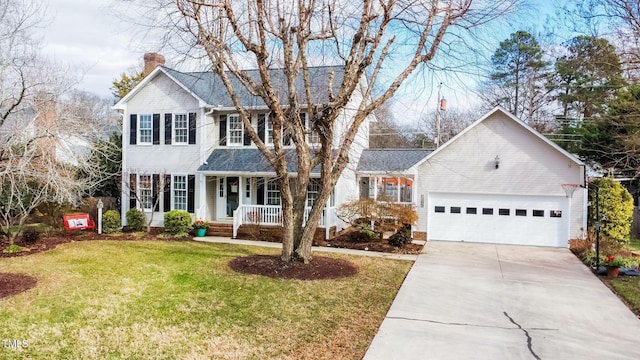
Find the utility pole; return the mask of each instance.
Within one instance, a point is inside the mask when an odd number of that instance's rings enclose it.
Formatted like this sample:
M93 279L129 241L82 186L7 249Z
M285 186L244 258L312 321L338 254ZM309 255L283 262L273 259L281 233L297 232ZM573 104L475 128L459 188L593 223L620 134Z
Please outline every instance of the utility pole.
M436 117L436 134L435 145L437 149L440 145L441 139L441 111L446 110L446 100L441 96L441 92L442 82L440 82L438 86L437 102Z

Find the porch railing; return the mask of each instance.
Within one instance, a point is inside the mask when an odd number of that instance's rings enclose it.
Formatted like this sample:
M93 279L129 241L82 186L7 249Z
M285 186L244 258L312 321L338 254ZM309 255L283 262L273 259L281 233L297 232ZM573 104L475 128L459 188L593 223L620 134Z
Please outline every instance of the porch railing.
M276 226L282 224L282 211L280 206L276 205L240 205L233 213L233 237L236 238L239 227L244 224L265 225L271 225ZM335 207L324 208L318 226L326 229L325 236L328 240L329 234L330 227L337 224L336 209ZM312 208L308 207L304 213L304 223L306 223Z

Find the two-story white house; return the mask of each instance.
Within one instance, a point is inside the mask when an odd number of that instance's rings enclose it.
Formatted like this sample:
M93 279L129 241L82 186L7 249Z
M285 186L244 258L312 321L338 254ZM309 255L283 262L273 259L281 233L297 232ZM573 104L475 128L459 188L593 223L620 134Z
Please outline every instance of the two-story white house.
M369 118L362 126L350 154L350 161L325 208L319 227L328 238L330 229L340 230L344 225L334 215L341 204L364 197L377 198L413 206L420 217L412 229L415 239L500 243L544 246L567 247L569 239L579 237L586 229L586 195L585 168L582 162L503 109L497 107L477 120L465 130L436 150L416 149L368 149ZM154 216L153 225L162 226L164 212L174 209L186 210L194 216L218 223L233 224L233 235L242 224L276 225L280 223L280 191L274 172L248 136L243 123L219 78L211 72L182 72L159 65L137 86L114 106L123 112L123 181L122 206L123 224L127 209L137 207ZM252 111L252 126L267 145L274 138L267 108L260 98L240 92L241 101ZM313 80L319 89L326 89L330 72L335 84L339 84L343 75L341 66L313 68ZM337 137L351 120L348 105L338 122ZM314 170L308 189L308 205L313 204L317 190ZM292 181L296 178L295 161L289 161ZM361 99L357 91L352 100L356 105ZM312 134L306 140L311 144L318 141ZM295 152L292 147L289 156L295 160ZM321 101L324 93L319 90L317 95Z
M275 179L275 173L248 136L243 123L219 78L212 72L181 72L160 65L156 67L128 94L113 107L123 112L123 168L122 221L127 222L124 215L129 208L140 208L150 216L154 212L152 226L163 225L163 213L173 209L185 210L197 217L214 222L232 223L236 209L235 226L252 221L268 224L279 224L280 193L279 184ZM350 153L350 164L341 176L326 207L320 226L325 230L338 225L334 210L343 202L357 199L358 188L355 172L362 150L368 147L369 118L362 126ZM243 102L252 112L252 125L267 146L273 141L273 128L269 120L269 110L260 98L239 90ZM311 68L312 81L317 83L317 89L326 89L330 72L335 84L341 83L344 68L337 66ZM349 110L345 110L337 122L336 134L342 134L350 119ZM318 182L312 177L308 190L308 206L312 205L318 190ZM291 146L290 174L295 182L295 149ZM311 131L307 141L312 145L320 141ZM260 219L250 218L257 213L261 214ZM324 97L319 90L317 99ZM290 141L285 137L285 146ZM300 81L300 92L304 90ZM319 174L315 168L312 174ZM355 94L354 101L359 100Z

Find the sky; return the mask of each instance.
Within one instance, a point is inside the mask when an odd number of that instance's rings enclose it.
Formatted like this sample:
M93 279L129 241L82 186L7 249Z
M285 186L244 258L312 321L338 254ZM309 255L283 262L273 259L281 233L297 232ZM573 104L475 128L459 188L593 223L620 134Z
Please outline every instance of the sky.
M134 42L131 25L118 18L115 7L126 2L121 0L49 0L48 9L49 23L44 30L42 53L57 62L67 65L78 74L79 82L77 88L104 97L112 97L111 87L113 80L118 79L123 72L141 71L144 53L156 51L152 44L143 44L139 42L139 35ZM479 104L478 98L472 93L473 89L467 85L473 81L464 78L455 80L442 74L417 75L413 80L422 90L416 92L414 87L400 91L394 102L394 110L404 114L400 122L413 123L420 117L435 110L437 101L437 86L442 81L442 96L447 98L448 108L468 108ZM533 0L534 7L533 16L526 17L533 23L504 26L504 37L500 33L496 39L496 44L518 28L530 29L542 24L544 17L553 13L555 1L547 0ZM168 58L167 66L172 66Z

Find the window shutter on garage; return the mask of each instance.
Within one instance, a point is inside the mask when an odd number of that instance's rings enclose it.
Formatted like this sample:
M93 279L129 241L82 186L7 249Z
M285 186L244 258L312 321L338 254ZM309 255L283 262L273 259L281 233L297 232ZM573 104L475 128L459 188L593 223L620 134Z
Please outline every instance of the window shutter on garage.
M226 146L227 142L226 141L226 133L227 117L226 115L222 115L220 116L219 127L219 145L222 146Z
M187 212L192 213L194 213L195 207L195 175L188 175L187 194Z
M153 114L153 145L159 145L160 143L160 114Z
M130 117L130 135L129 133L130 141L130 145L136 145L137 143L137 114L131 114Z
M136 197L136 193L137 175L135 174L130 174L129 177L129 190L130 188L129 197L129 209L135 209L137 204Z
M189 128L188 139L188 144L192 145L196 144L196 128L197 130L196 123L196 114L197 113L193 112L188 114L188 119L189 125L188 123Z
M165 115L164 134L165 144L170 145L172 142L172 115L173 114L169 113Z
M171 175L165 175L164 185L163 198L163 212L167 212L171 210Z

